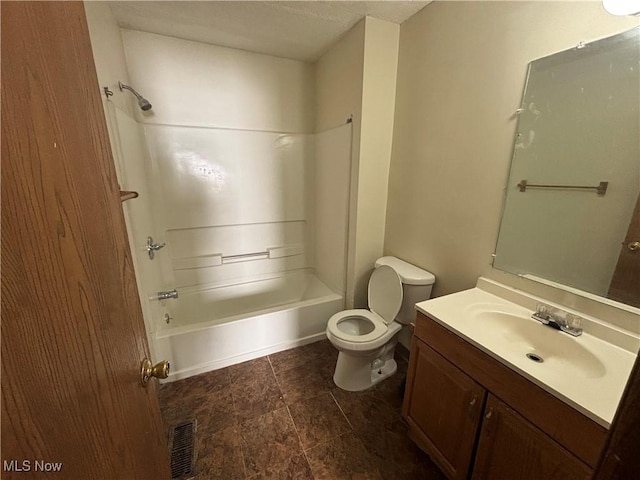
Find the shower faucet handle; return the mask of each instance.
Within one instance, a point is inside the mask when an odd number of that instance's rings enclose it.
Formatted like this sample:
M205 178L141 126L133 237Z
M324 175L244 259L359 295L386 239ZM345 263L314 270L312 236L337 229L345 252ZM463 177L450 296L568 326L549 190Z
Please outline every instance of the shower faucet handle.
M145 249L147 250L150 260L153 260L155 256L155 251L159 250L162 248L167 244L163 242L163 243L158 244L154 243L153 239L151 236L147 237L147 241Z

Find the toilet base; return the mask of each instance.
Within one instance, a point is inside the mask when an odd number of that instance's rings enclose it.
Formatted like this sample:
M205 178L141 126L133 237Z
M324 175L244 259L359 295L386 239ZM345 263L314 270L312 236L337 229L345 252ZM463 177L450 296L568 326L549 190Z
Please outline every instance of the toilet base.
M396 373L397 369L397 362L393 359L386 361L383 366L379 368L375 368L371 370L371 380L372 386Z
M342 351L339 352L337 363L333 378L335 385L346 391L360 391L365 390L394 374L397 370L397 364L393 357L395 347L387 348L383 355L365 356L354 356Z

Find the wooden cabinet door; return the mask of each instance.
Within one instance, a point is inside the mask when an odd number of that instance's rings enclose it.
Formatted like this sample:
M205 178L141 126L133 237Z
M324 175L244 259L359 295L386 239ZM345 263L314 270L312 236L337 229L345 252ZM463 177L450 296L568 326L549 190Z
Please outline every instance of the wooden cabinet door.
M591 478L592 470L562 447L498 399L489 394L485 411L472 478L476 480L485 479L489 480L504 479L533 480L585 480Z
M461 371L414 336L411 355L411 363L408 379L408 384L403 412L409 424L411 436L431 457L449 478L460 479L466 478L475 442L485 396L485 390Z
M149 354L116 178L82 2L1 2L2 132L1 304L2 308L2 409L1 458L3 479L34 478L136 480L170 478L168 455L154 381L145 389L140 378L141 359Z

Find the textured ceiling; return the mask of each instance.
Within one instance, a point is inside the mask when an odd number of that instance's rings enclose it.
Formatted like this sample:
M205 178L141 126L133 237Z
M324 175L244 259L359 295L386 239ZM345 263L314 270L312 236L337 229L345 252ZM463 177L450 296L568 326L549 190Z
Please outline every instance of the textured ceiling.
M367 15L397 23L401 23L427 5L430 1L385 1L172 1L110 2L111 9L122 27L256 52L310 62L317 60L329 47L362 18Z

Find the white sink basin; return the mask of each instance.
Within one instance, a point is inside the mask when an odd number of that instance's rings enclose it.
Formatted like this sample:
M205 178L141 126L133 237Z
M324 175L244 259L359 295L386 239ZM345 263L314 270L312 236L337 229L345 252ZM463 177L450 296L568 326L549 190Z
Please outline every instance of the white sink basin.
M600 424L609 428L638 352L628 345L638 345L640 340L626 332L618 330L588 316L584 316L584 333L576 337L542 324L531 318L533 311L478 288L475 288L416 304L417 309L512 369L526 377L544 389L577 409ZM609 342L595 336L589 332L605 330ZM545 301L532 297L521 303L535 305L536 301ZM528 294L516 291L522 298ZM510 298L518 297L511 292Z
M494 340L503 341L499 350L507 349L520 354L533 362L541 364L540 368L545 368L585 378L595 378L603 376L606 372L604 364L590 351L581 344L580 337L574 337L533 320L529 317L488 309L484 309L475 307L469 318L475 328L479 329L476 338L490 344L488 336L500 337Z

